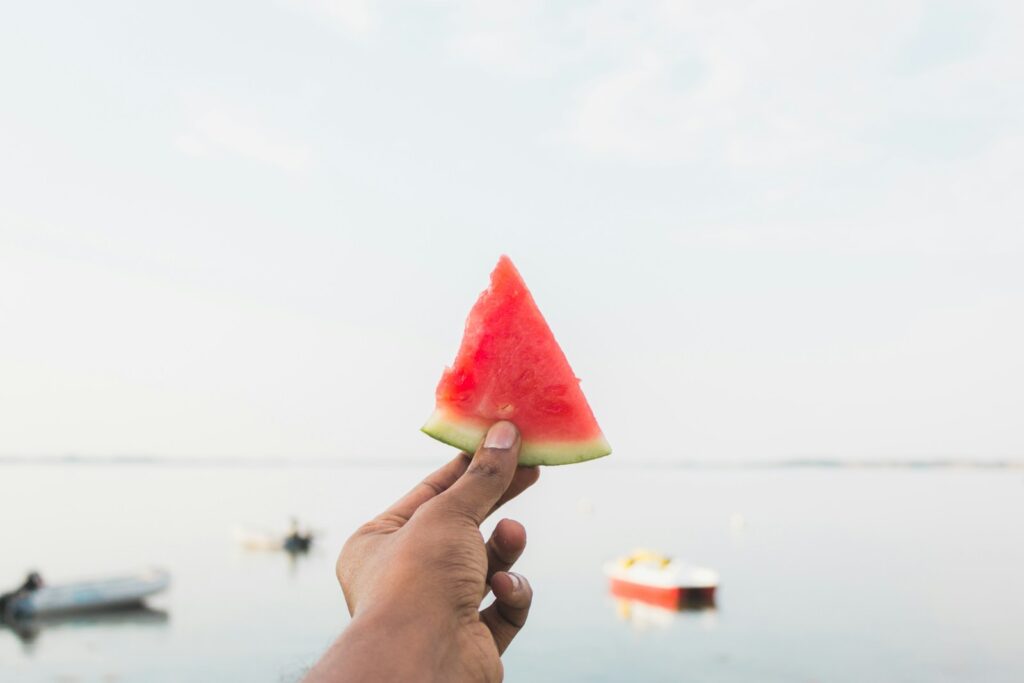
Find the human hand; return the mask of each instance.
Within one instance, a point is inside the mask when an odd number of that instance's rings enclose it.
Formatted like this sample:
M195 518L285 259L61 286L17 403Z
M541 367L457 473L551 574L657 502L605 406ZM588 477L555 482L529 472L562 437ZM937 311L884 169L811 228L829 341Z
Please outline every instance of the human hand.
M493 511L537 481L540 472L534 467L516 467L520 443L518 431L509 421L493 425L474 457L463 454L432 474L376 518L359 528L342 548L336 570L352 617L351 624L309 675L306 681L389 680L493 681L502 679L503 668L499 657L525 623L533 592L526 578L508 571L526 547L525 529L516 521L502 519L485 545L479 526ZM479 607L489 588L495 595L493 603L481 611Z

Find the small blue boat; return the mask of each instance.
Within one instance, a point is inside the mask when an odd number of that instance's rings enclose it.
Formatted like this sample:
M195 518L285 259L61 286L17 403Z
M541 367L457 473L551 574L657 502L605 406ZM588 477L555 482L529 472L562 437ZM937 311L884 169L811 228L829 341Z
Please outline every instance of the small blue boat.
M116 577L87 580L64 584L48 585L36 574L31 575L24 585L16 591L0 596L0 613L7 619L123 608L140 605L144 599L167 589L170 584L170 573L160 569L150 569L140 572Z

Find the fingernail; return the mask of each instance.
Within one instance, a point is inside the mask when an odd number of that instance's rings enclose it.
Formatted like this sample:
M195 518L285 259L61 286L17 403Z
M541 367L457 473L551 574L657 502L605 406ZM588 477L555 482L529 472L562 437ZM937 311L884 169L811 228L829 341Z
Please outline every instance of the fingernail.
M517 430L511 422L501 421L494 424L488 431L482 447L488 448L501 449L509 449L514 445L517 437Z
M507 572L508 575L512 583L514 592L518 592L521 588L522 584L522 579L517 573Z

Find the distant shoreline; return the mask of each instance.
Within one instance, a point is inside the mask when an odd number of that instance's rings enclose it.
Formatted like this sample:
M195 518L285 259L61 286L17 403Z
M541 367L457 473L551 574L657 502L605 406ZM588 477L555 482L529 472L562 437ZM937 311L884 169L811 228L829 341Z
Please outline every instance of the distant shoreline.
M217 468L269 468L354 467L413 467L428 466L434 461L423 458L403 459L265 457L208 457L65 455L52 456L0 455L0 466L134 466ZM718 470L798 469L911 469L915 470L950 469L1024 470L1024 460L1002 459L971 460L960 458L899 458L877 459L787 458L789 459L734 461L691 460L675 461L607 459L600 462L608 469L685 469Z

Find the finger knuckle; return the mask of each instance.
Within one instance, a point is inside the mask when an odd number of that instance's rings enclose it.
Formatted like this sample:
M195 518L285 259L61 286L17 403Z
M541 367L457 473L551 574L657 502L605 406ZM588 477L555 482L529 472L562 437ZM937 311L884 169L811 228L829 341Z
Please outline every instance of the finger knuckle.
M504 469L495 458L486 456L474 462L469 471L472 475L488 480L501 478L504 474Z

